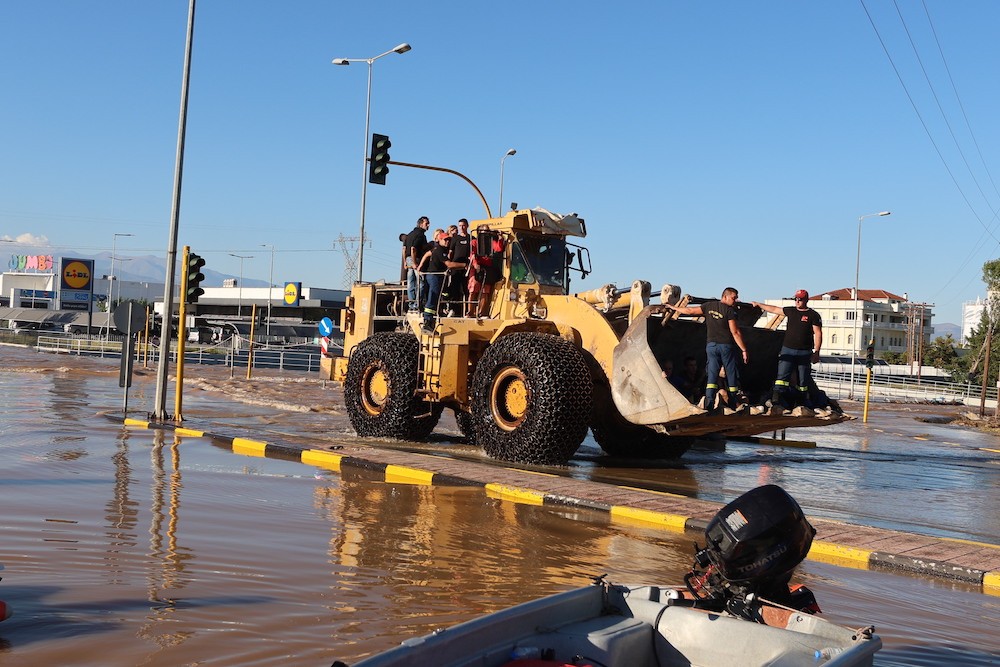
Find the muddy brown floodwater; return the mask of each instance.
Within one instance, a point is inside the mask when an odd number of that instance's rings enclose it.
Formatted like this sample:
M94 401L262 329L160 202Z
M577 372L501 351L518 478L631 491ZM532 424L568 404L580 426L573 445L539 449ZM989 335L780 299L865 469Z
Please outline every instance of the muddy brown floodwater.
M0 501L2 521L0 597L13 607L15 615L0 625L0 665L151 665L329 665L336 659L351 662L406 638L542 595L581 585L599 573L619 582L677 583L691 565L691 537L609 522L606 515L585 510L521 505L490 498L479 488L386 483L380 475L353 468L336 473L284 460L241 456L201 438L120 426L99 414L121 409L117 362L37 354L27 349L0 346ZM961 583L848 569L807 561L796 576L814 590L828 618L851 625L874 624L885 643L876 665L997 665L1000 658L1000 600ZM311 446L358 442L345 419L318 382L307 377L263 375L247 382L241 371L188 366L193 381L185 393L185 416L200 424L220 423L247 429L248 437L274 437ZM756 447L732 448L733 468L698 453L681 477L704 497L717 493L710 485L751 487L763 466ZM997 507L996 467L990 484L977 458L966 470L981 488L963 502ZM154 370L137 376L128 404L138 412L152 408ZM787 484L811 464L786 458L768 463L770 474ZM837 446L859 466L870 465L846 444L833 443L826 457L837 461ZM586 459L574 473L593 476L601 463ZM843 482L838 493L866 494L867 488ZM807 515L814 500L823 494L802 487ZM923 467L935 465L930 455L911 465ZM831 428L830 439L850 438ZM906 435L910 419L897 423Z

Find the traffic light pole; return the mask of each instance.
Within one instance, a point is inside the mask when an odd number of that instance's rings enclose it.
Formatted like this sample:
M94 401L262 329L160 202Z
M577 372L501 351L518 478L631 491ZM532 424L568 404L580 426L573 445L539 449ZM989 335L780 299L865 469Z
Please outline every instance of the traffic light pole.
M439 167L418 164L393 161L389 160L386 164L420 169L424 169L444 172L453 174L465 180L475 191L479 197L483 205L486 212L487 218L492 218L492 214L485 198L479 188L475 185L473 181L463 174L457 171L451 169Z
M186 310L189 281L189 268L190 246L183 246L182 265L184 269L181 273L180 300L178 318L178 334L174 418L174 422L183 422L182 409L182 403L184 372L184 361L186 342Z
M872 378L874 362L874 333L869 341L866 352L866 377L865 396L863 412L863 423L867 423Z

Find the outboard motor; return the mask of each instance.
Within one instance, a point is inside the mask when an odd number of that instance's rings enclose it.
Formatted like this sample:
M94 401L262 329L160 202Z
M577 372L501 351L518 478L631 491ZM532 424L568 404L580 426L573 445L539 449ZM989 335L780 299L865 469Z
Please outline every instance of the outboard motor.
M748 491L720 510L709 523L705 531L706 545L700 549L696 543L695 564L685 579L688 589L699 603L697 607L728 611L734 615L761 622L759 608L761 599L810 613L819 611L812 593L803 587L788 588L793 570L807 555L816 531L808 522L796 501L777 485L766 485Z

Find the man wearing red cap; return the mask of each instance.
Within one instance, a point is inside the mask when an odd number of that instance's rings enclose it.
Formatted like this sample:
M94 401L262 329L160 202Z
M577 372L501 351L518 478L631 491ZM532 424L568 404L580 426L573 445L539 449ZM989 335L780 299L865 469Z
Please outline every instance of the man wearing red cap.
M805 406L810 396L810 389L815 386L811 374L811 364L819 361L822 342L822 325L821 316L814 310L808 307L809 293L801 288L794 295L795 305L782 308L757 302L751 304L773 314L783 314L786 319L786 327L783 345L779 354L778 369L772 396L772 410L779 410L783 408L790 409L797 405ZM791 378L793 369L797 370L794 397L792 393Z

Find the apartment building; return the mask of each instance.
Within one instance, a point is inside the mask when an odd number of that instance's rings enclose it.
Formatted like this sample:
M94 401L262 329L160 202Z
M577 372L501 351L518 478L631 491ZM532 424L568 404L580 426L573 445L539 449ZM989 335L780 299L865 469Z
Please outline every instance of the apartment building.
M884 290L859 290L857 300L852 287L811 295L809 305L822 316L824 330L822 351L824 355L850 355L855 352L863 358L870 339L874 339L875 355L879 359L887 352L904 353L915 347L918 340L930 343L934 333L932 304L910 302L906 294L900 296ZM791 297L775 300L765 300L767 304L782 307L796 305ZM773 317L765 313L767 319ZM778 327L784 329L783 323Z

